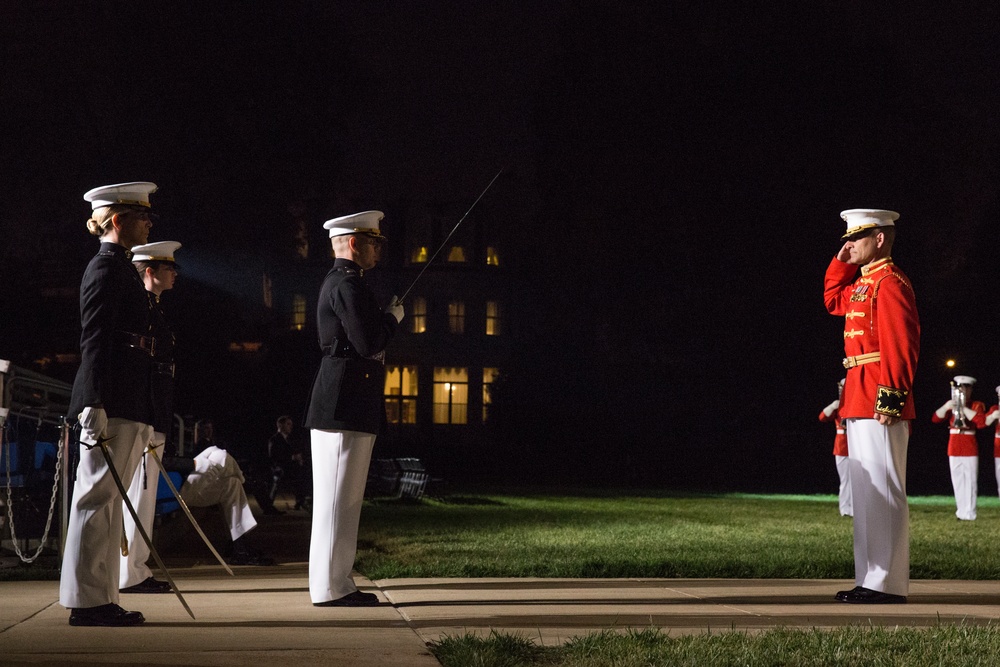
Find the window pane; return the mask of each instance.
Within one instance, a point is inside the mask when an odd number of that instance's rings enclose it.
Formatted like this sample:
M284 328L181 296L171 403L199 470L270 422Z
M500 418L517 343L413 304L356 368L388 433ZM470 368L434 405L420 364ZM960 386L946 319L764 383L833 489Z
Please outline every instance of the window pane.
M461 246L453 246L450 250L447 259L448 262L459 263L464 263L466 260L464 248Z
M427 326L427 300L423 297L417 297L413 300L412 307L412 311L410 319L411 323L411 331L414 333L425 333Z
M486 335L500 335L500 309L498 301L486 301L486 314L485 331Z
M385 392L384 390L387 418L389 423L417 424L416 415L416 398L418 391L418 375L416 366L387 366L386 371Z
M435 367L434 372L433 399L434 403L433 416L434 424L467 424L468 382L468 370L463 368Z
M499 266L499 257L497 249L498 248L490 246L492 247L487 247L486 261L487 265L494 266Z
M464 306L464 302L454 301L449 303L448 309L449 315L449 329L452 334L464 334L464 321L465 317Z
M492 401L491 396L491 385L499 374L499 368L488 367L483 369L482 403L483 407L483 413L482 418L484 423L488 420L489 414L489 407Z
M410 259L411 263L425 263L428 261L429 253L427 246L417 246L412 249Z
M292 329L295 330L301 330L304 328L306 320L306 301L303 295L297 294L293 296Z

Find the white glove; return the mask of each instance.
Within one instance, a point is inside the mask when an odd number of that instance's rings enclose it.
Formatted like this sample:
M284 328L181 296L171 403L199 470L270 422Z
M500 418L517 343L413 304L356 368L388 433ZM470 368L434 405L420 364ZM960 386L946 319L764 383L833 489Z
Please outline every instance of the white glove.
M835 410L839 409L840 401L836 400L830 404L823 409L823 413L829 418Z
M994 412L987 416L985 421L986 425L991 425L999 419L1000 419L1000 410Z
M397 295L393 297L389 304L386 308L385 312L392 314L398 323L404 318L404 309L402 304L399 300Z
M963 410L963 414L967 419L972 420L976 416L976 412L971 408L965 407Z
M85 407L80 415L78 419L81 426L81 432L80 441L90 444L96 444L100 435L105 432L108 422L106 411L100 407Z
M201 481L211 484L218 481L222 476L223 470L223 466L205 459L196 458L194 474L201 474Z
M940 419L944 419L948 411L953 409L954 404L952 400L948 400L935 412L936 416Z

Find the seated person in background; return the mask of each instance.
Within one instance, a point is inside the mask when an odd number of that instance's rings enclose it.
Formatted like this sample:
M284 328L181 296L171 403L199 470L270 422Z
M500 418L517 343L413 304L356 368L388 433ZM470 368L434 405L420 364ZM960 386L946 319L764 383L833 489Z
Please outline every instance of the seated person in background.
M274 560L263 556L247 544L246 534L257 525L249 505L243 486L245 480L242 472L234 457L229 454L226 449L215 444L213 439L214 429L211 420L201 420L196 425L196 442L198 447L205 446L194 458L194 469L188 475L179 492L189 507L202 507L218 505L222 508L233 541L228 563L235 565L272 565Z
M307 507L307 482L312 481L307 478L308 471L305 466L305 457L302 447L292 439L293 421L291 417L285 415L278 418L276 423L277 431L270 438L267 444L268 454L273 480L269 495L272 505L277 496L280 485L284 480L294 492L295 500L294 510L298 510Z

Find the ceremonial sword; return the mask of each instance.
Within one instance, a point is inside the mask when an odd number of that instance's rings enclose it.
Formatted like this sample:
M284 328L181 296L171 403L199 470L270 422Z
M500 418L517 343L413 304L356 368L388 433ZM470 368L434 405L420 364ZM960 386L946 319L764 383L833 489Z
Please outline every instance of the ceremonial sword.
M429 266L441 251L445 247L452 236L465 219L486 193L501 174L503 171L502 167L479 195L470 207L452 229L439 247L434 253L401 297L395 300L395 303L402 303L408 294Z
M96 446L100 448L126 507L132 517L136 527L159 567L163 572L174 593L192 619L196 620L195 616L174 582L170 574L152 543L141 522L129 498L128 494L116 469L110 452L106 443L115 437L106 438L98 436L96 444L88 447Z
M235 576L235 574L217 551L199 525L186 503L170 478L160 459L155 450L155 446L147 448L148 453L152 456L179 505L188 518L198 534L218 561L230 575Z

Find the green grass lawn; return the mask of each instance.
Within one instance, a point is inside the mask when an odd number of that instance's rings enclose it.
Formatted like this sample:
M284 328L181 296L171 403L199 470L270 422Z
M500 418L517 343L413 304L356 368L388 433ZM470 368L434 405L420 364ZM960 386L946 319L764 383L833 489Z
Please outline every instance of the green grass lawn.
M511 495L483 494L413 502L383 501L367 502L362 515L357 569L372 579L407 577L590 577L853 578L852 521L838 514L835 496L773 496L738 494L694 496L618 495ZM959 522L954 515L954 500L950 497L910 498L911 576L916 579L1000 579L1000 523L1000 498L980 498L977 522Z
M672 638L656 629L625 632L606 631L576 638L559 647L540 647L524 637L498 634L483 639L470 635L446 638L430 647L444 667L651 667L659 666L736 667L806 666L815 667L875 666L882 667L993 667L1000 662L1000 629L991 627L942 626L925 630L906 628L894 629L850 627L827 631L778 628L758 634L734 632Z

